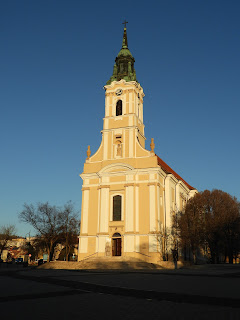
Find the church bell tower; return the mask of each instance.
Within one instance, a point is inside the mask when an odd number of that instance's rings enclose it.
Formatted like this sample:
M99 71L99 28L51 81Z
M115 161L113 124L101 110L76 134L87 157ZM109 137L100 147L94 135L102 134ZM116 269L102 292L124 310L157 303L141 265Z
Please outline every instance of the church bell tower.
M117 57L116 57L112 75L104 88L106 89L105 113L103 129L102 133L103 135L104 160L110 159L131 158L136 157L137 151L137 146L145 148L145 142L143 118L143 99L144 95L143 90L136 78L136 72L134 66L135 60L128 48L127 33L126 27L125 26L123 36L122 47ZM108 144L109 139L113 141L113 144Z

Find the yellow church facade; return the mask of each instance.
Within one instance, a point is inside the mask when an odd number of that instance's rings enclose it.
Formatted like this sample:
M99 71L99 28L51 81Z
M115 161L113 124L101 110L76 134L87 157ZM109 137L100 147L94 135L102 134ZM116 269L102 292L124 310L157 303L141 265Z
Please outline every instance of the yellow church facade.
M102 141L98 150L92 156L89 146L83 172L80 176L83 180L82 193L81 228L79 239L79 247L78 260L94 257L110 256L133 257L152 262L159 262L160 249L157 239L157 234L171 228L172 214L177 210L181 210L188 199L198 192L186 182L160 158L154 153L154 140L151 141L150 150L145 149L145 141L143 115L143 102L144 94L143 89L137 80L134 65L135 61L128 48L126 28L124 28L122 47L115 61L113 74L105 87L105 116L103 120Z

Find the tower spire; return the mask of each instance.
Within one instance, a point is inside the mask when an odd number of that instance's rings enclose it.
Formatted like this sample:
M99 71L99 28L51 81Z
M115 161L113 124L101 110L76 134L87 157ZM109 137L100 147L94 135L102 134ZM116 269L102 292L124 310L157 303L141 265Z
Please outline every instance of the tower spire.
M127 34L127 30L126 25L128 23L126 20L121 24L124 24L124 31L122 44L122 48L128 48Z
M113 69L113 73L109 80L108 79L107 85L111 84L111 82L116 81L121 81L119 80L123 79L126 81L135 81L137 82L135 69L134 68L134 64L135 60L130 51L128 48L127 31L126 24L128 23L126 20L123 22L124 26L124 30L122 43L122 47L115 60L114 68Z

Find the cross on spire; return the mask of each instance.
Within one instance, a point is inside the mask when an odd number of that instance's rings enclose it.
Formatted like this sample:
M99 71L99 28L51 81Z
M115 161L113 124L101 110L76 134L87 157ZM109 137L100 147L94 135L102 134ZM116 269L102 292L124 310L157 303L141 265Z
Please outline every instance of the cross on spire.
M128 22L126 20L121 24L124 24L125 25L124 28L126 28L126 25Z

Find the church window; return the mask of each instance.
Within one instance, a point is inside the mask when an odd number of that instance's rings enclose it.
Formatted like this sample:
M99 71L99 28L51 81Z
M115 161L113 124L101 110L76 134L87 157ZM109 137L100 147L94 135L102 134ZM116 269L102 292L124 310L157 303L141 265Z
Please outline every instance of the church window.
M118 100L116 106L116 116L122 115L122 100Z
M113 221L121 221L121 203L122 197L119 195L117 195L113 197Z

